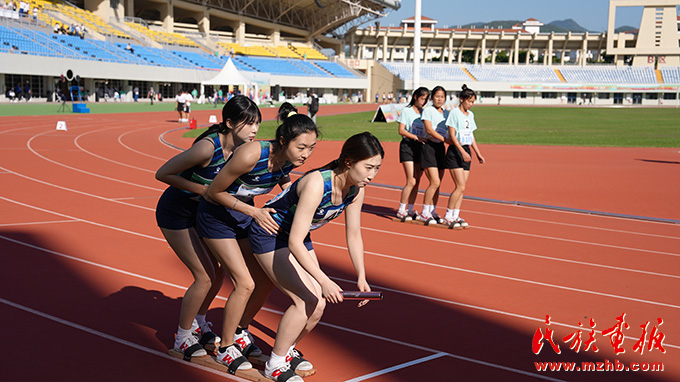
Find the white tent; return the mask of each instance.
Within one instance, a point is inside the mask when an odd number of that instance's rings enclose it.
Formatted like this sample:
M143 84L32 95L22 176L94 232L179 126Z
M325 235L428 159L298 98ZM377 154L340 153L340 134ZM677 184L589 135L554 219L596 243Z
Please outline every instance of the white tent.
M222 69L216 76L209 80L201 81L201 92L204 93L204 85L242 85L247 88L253 86L255 87L253 94L257 95L257 84L243 76L233 63L231 58L229 58Z

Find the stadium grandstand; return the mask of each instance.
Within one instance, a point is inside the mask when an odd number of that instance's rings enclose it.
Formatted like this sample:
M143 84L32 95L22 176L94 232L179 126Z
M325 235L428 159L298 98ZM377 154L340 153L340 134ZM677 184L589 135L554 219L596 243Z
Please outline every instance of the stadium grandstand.
M56 91L65 85L82 89L89 100L112 97L114 91L129 102L136 87L143 96L152 88L166 98L173 98L179 89L197 89L210 96L216 89L201 84L215 78L230 58L236 67L254 86L224 83L224 89L251 93L257 99L270 97L277 101L281 97L295 97L312 88L328 102L337 102L342 96L369 89L369 80L366 75L343 64L345 47L342 37L351 28L382 16L399 7L399 2L392 0L298 0L164 1L131 0L127 1L77 0L70 2L55 0L0 0L0 79L3 94L0 99L6 101L9 90L30 84L33 101L54 100Z
M541 33L542 21L530 18L512 27L439 28L435 19L422 16L420 33L415 33L415 18L403 19L400 26L380 26L381 17L400 7L400 0L140 0L116 1L92 0L0 0L0 85L3 90L0 101L7 101L8 90L28 81L33 93L32 102L50 100L68 72L74 77L65 79L77 84L94 101L112 96L115 89L123 100L131 100L134 87L144 96L151 87L165 98L172 98L180 88L195 89L209 96L216 88L201 85L217 76L228 60L256 86L246 87L224 83L222 89L254 93L254 98L286 99L303 102L310 88L322 96L322 102L336 102L362 94L365 102L378 93L408 94L417 85L432 87L438 84L455 91L464 83L479 92L484 103L489 98L503 100L503 104L533 104L592 103L600 105L678 105L680 86L680 0L611 0L607 31L600 33ZM632 6L644 8L639 29L633 32L614 32L616 8ZM414 76L414 50L416 34L421 38L418 76Z

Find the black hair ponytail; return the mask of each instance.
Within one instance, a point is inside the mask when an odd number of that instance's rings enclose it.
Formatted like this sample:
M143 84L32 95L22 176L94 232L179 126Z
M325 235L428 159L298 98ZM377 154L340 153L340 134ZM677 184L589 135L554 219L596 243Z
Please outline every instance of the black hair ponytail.
M231 121L232 130L240 126L248 124L261 123L262 119L261 113L257 105L248 97L241 95L236 95L225 104L222 110L222 123L213 125L195 139L193 144L210 135L217 132L227 135L231 130L227 125L227 120Z

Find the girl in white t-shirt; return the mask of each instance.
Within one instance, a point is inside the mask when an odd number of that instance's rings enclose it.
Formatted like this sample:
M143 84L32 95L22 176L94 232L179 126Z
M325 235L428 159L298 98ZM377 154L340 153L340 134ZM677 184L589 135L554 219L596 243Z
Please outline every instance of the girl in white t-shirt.
M438 200L441 181L444 176L446 157L446 151L444 142L448 136L448 129L445 123L450 111L444 110L443 106L446 101L446 90L441 86L436 86L431 93L431 99L432 103L424 109L421 118L424 125L426 136L426 142L422 145L421 164L422 169L429 181L429 185L425 191L423 202L423 208L421 214L421 218L428 223L432 222L437 223L444 224L444 221L435 213L436 205Z
M474 132L477 128L473 113L470 109L473 105L476 99L474 91L463 85L459 98L460 102L459 106L451 111L446 121L448 128L449 136L446 160L446 168L449 168L456 187L450 196L445 217L446 223L455 229L468 228L468 224L459 215L466 184L469 178L471 159L471 148L475 152L480 164L486 163L474 139Z
M419 182L422 175L421 160L421 151L425 137L424 125L421 116L422 111L429 98L429 90L423 86L414 91L413 95L410 102L402 111L397 121L398 125L399 133L403 138L400 144L399 160L403 167L406 178L406 183L402 190L400 200L397 217L403 220L419 219L420 215L413 209L418 191Z

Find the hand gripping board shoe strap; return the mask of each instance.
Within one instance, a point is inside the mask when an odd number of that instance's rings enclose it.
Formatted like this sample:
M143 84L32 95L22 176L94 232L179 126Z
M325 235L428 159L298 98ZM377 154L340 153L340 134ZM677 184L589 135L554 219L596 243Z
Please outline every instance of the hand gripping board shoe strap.
M191 361L192 355L193 354L198 351L203 349L202 345L200 344L194 344L189 347L183 351L183 359L186 361Z

